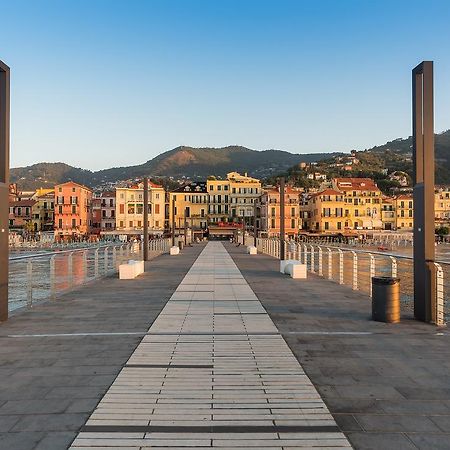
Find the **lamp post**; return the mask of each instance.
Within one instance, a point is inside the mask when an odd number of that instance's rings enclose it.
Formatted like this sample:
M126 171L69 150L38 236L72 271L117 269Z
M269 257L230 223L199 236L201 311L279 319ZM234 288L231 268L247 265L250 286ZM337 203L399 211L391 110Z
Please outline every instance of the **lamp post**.
M413 180L414 216L414 313L415 319L427 322L436 320L436 279L434 229L435 212L434 207L434 172L435 168L434 159L433 76L433 61L424 61L412 70L413 134L413 150L414 172Z
M281 176L280 181L280 260L285 260L285 243L284 239L285 235L285 178Z
M8 221L9 217L8 213L9 203L9 158L10 136L10 68L0 60L0 321L6 321L8 318L8 286L9 262Z
M143 253L143 257L144 261L149 261L149 240L148 217L148 208L149 186L148 179L146 176L144 179L144 196L143 194L144 203L143 216L144 226L143 233L144 231Z

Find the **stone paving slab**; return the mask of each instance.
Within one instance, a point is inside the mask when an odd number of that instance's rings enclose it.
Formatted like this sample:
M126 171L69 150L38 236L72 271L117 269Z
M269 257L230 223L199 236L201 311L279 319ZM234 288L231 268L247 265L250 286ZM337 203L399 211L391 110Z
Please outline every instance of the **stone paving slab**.
M308 280L293 280L278 272L279 261L265 255L247 256L242 249L226 243L226 248L248 283L257 296L320 394L334 418L355 449L418 449L429 450L450 449L450 332L446 329L439 329L434 326L414 321L410 315L403 315L401 324L387 324L371 321L371 301L366 295L308 273Z
M128 448L133 450L148 448L290 448L350 448L350 444L342 433L316 390L252 290L221 243L210 242L190 269L100 402L72 444L71 449Z
M186 248L175 261L168 254L157 257L146 264L146 273L134 280L122 280L112 277L102 279L66 294L57 299L16 314L0 327L0 450L64 450L68 448L78 432L103 396L201 251L205 246L201 244Z

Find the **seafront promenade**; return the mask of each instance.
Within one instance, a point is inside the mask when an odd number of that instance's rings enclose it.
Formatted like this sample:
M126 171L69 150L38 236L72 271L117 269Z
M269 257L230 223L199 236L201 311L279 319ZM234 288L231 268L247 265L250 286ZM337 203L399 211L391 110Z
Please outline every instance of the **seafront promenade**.
M67 449L226 448L355 448L438 449L450 448L450 351L448 331L405 318L398 326L371 322L369 297L310 274L308 280L293 280L277 272L278 261L266 255L248 256L243 248L228 243L212 242L185 248L179 256L161 255L148 263L146 273L135 280L119 280L114 277L103 278L48 302L17 314L0 326L0 371L3 379L0 388L0 449Z

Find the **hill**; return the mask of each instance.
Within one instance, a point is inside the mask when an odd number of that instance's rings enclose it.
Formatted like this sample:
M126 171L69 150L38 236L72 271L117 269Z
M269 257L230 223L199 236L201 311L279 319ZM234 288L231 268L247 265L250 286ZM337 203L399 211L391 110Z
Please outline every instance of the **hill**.
M141 165L111 168L98 171L91 171L73 167L63 163L40 163L25 167L11 169L11 182L17 182L22 190L31 189L42 186L51 186L61 182L72 180L93 187L144 176L203 179L210 175L224 176L231 171L247 172L251 176L262 178L281 172L302 161L312 162L331 157L329 153L307 154L293 154L285 151L275 150L258 151L239 146L232 146L221 148L197 148L182 146L163 153Z
M325 175L329 179L335 177L369 177L376 180L379 186L386 194L393 193L392 189L411 186L413 174L412 137L404 139L396 139L385 144L361 151L352 151L352 155L336 155L323 159L316 164L303 168L295 165L279 176L284 175L289 183L293 185L306 188L313 187L319 187L321 183L321 177L315 179L315 173ZM435 176L436 184L450 185L450 129L442 133L435 135ZM398 181L404 177L397 174L403 174L405 179L404 184ZM276 177L271 177L269 181L274 183Z

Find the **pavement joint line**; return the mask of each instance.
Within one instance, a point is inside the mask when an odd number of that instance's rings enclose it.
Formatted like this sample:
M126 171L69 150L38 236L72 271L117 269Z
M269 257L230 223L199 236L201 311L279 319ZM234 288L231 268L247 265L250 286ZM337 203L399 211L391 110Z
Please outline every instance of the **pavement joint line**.
M147 425L84 425L79 432L100 433L136 433L140 432L169 433L274 433L281 432L316 433L340 433L341 431L337 425L248 425L245 424L241 425L217 425L195 426L169 426Z
M123 367L126 368L163 368L167 369L174 368L191 368L196 369L194 368L205 369L212 369L215 367L212 365L182 365L172 364L168 365L146 364L128 364Z

